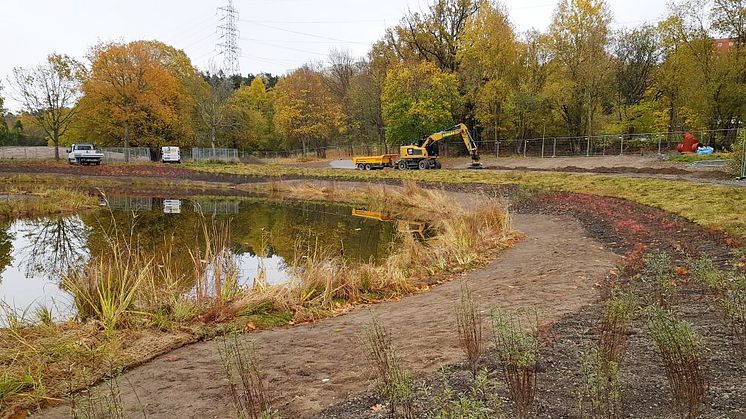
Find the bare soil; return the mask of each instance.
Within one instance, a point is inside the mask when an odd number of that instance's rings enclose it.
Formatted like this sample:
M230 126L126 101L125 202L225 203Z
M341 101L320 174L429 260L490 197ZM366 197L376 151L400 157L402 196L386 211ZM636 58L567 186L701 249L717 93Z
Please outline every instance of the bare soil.
M255 341L267 373L271 396L284 417L308 417L369 388L366 364L357 336L375 314L388 326L405 361L417 374L433 373L442 366L459 362L463 356L456 342L456 325L452 314L454 302L458 295L461 281L467 281L484 305L497 305L506 309L535 308L544 323L587 307L595 302L598 294L594 285L603 279L618 260L617 256L586 236L580 224L566 217L538 215L517 215L514 225L526 234L525 239L503 253L485 268L466 274L458 280L445 283L423 293L392 302L383 303L313 324L247 334L242 338ZM231 403L215 341L208 341L177 349L125 374L120 381L127 413L133 417L142 413L142 405L151 418L190 417L225 417L231 415ZM40 412L39 417L58 417L67 413L64 405Z

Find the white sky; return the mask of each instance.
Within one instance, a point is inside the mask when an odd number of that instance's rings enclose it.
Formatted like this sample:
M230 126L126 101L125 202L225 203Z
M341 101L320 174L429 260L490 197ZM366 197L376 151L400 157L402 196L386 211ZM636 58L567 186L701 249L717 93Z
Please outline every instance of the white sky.
M156 39L185 50L197 67L206 69L211 61L221 66L223 60L216 46L219 41L217 7L227 4L227 0L0 0L0 39L4 40L0 63L0 82L4 87L5 106L15 111L19 107L10 97L7 78L15 66L32 66L42 61L51 52L65 53L82 59L90 47L99 42ZM395 25L409 8L414 11L427 10L428 0L233 0L240 14L239 22L241 55L240 64L242 73L268 72L282 74L307 62L322 60L331 48L349 49L354 55L365 55L371 43L382 37L385 27ZM614 26L631 26L659 20L666 12L666 0L607 0L614 14ZM549 0L503 0L518 31L534 28L544 30L548 27L556 2Z

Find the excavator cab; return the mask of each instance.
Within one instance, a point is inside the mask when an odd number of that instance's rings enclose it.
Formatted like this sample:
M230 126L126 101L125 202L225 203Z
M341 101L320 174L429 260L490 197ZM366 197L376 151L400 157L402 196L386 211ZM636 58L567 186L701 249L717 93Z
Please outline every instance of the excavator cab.
M400 157L397 167L402 170L409 169L438 169L442 166L438 160L439 150L439 142L452 136L460 135L472 159L471 168L482 168L476 143L471 136L467 127L462 123L447 130L437 132L417 141L416 144L408 145L404 145L400 147Z

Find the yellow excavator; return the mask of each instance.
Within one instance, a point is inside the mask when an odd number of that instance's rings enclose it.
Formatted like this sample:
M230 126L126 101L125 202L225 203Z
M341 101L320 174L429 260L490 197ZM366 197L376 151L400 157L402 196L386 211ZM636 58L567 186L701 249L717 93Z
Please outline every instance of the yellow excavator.
M413 169L440 169L441 165L438 159L438 142L450 137L460 135L462 138L467 150L470 154L472 161L468 168L481 169L482 165L479 161L480 159L477 146L465 124L461 123L449 129L434 133L420 140L415 144L400 146L400 153L397 166L400 170Z

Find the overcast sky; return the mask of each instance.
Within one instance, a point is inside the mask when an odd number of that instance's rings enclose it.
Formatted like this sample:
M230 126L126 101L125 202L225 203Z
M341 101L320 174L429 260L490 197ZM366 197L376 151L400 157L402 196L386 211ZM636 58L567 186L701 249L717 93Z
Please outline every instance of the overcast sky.
M82 59L90 47L99 42L156 39L185 50L197 67L206 68L211 61L220 66L223 59L216 44L220 42L218 7L226 5L228 0L1 0L0 5L0 39L4 39L0 70L0 76L8 109L17 110L17 104L10 98L7 79L13 67L35 65L51 52L65 53ZM233 0L240 14L239 21L241 55L240 64L242 73L268 72L282 74L307 62L322 60L331 48L349 49L354 55L364 55L372 42L380 38L386 27L396 24L407 10L425 10L430 2L425 0ZM632 26L647 22L656 22L666 13L665 0L607 0L614 14L614 26ZM504 0L516 30L523 31L533 28L544 30L548 27L556 2L549 0Z

